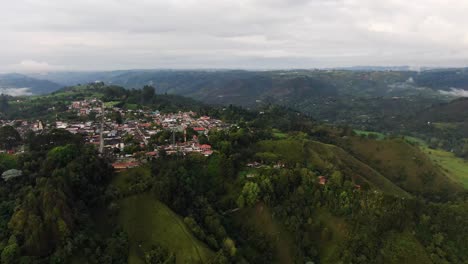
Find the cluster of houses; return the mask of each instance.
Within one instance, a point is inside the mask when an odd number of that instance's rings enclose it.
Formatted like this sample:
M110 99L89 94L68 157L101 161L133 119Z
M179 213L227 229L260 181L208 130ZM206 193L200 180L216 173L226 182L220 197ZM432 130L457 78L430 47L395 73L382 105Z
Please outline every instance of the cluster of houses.
M105 107L103 102L97 99L90 100L74 101L68 107L68 112L81 117L74 120L56 120L52 122L18 120L12 121L0 120L0 125L14 125L21 134L31 131L38 133L54 128L64 129L71 133L83 135L86 143L96 145L100 152L111 156L115 159L114 168L120 170L137 166L142 158L152 158L157 157L163 152L167 155L184 155L197 152L208 157L214 152L209 144L200 144L198 138L203 135L208 135L209 131L229 128L231 126L219 120L206 116L199 116L193 112L163 113L147 110L131 110L114 107ZM169 132L172 136L164 142L156 144L150 139L164 131ZM175 141L175 133L184 135L183 140ZM138 151L129 154L129 149L133 150L136 145Z

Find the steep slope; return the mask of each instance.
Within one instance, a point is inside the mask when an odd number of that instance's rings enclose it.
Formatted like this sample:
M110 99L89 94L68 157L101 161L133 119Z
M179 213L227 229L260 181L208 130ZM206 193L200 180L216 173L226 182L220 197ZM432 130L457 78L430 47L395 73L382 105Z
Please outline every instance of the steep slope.
M410 145L405 141L401 139L373 140L364 138L353 137L343 142L344 146L355 156L381 173L388 179L410 193L425 195L446 195L462 190L460 186L448 178L418 147Z
M463 185L465 189L468 189L468 162L462 158L456 157L453 153L438 149L431 149L427 147L423 146L422 148L423 152L427 154L432 161L440 166L445 173L453 180Z
M194 237L180 217L163 203L159 201L149 193L143 193L126 197L118 202L119 206L118 215L116 220L117 224L123 228L129 237L130 248L129 257L129 263L134 264L145 263L144 252L148 252L152 246L161 246L170 252L175 254L176 259L176 263L205 263L214 254L204 244ZM112 185L122 193L132 193L130 181L139 179L143 182L148 181L151 177L151 173L148 166L143 166L119 173L112 181Z
M409 198L409 194L397 186L377 171L355 158L339 147L314 141L286 139L286 140L265 141L258 143L260 151L267 152L271 152L277 155L288 164L307 164L311 167L318 170L324 174L331 174L336 170L341 171L346 178L351 179L358 184L362 184L366 183L371 187L386 193Z
M156 200L149 194L131 196L120 201L120 208L119 223L129 236L130 247L129 264L145 263L144 258L144 252L150 250L152 246L161 246L166 248L175 254L176 263L206 263L213 254L203 243L199 241L193 236L180 217L170 210L167 206Z

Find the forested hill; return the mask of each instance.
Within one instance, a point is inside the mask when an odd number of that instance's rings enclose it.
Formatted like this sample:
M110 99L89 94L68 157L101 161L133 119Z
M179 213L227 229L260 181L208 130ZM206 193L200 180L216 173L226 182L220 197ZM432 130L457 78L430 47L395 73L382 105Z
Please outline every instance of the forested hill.
M110 157L99 155L93 144L84 144L83 136L54 128L38 133L19 134L14 126L20 126L22 122L0 128L0 147L23 145L24 152L0 155L0 200L0 263L220 263L466 263L468 259L468 207L466 190L452 179L452 173L443 169L414 143L402 137L382 138L357 133L348 127L338 127L320 123L299 112L281 106L269 105L258 111L249 111L235 106L210 107L179 96L155 95L153 87L131 90L100 83L65 88L51 95L15 99L4 97L11 103L8 114L24 119L36 112L52 115L52 120L73 117L60 115L60 103L95 97L116 108L154 111L158 109L173 112L197 107L201 113L216 117L232 126L210 130L207 136L199 135L197 143L208 145L214 150L211 155L160 152L157 158L136 155L141 166L119 172L112 169ZM143 151L154 151L158 146L158 134L154 134Z
M325 88L330 96L337 90L345 94L375 96L400 94L404 89L427 87L434 90L449 90L453 88L463 89L468 87L468 69L460 69L450 69L428 70L419 72L406 70L387 70L383 71L375 70L289 70L267 71L217 70L136 70L101 72L55 72L43 74L30 75L35 78L47 80L67 86L97 81L101 81L123 86L127 88L138 88L147 85L158 86L158 93L177 93L202 98L203 92L207 93L217 91L217 95L229 96L234 88L243 87L247 90L237 92L244 96L250 95L257 97L265 93L274 97L275 93L280 93L282 89L319 90L323 93Z
M0 74L0 94L20 95L31 94L44 94L52 92L64 86L57 83L47 80L35 78L20 74Z
M413 135L435 143L446 150L455 152L459 155L466 156L468 152L463 138L467 138L465 119L467 107L462 101L449 102L464 94L464 88L468 86L468 71L464 69L441 69L417 72L405 70L397 71L383 70L303 70L253 71L231 70L132 70L132 71L53 73L33 76L73 86L79 83L86 83L98 80L110 85L116 85L131 89L140 89L147 85L154 86L157 94L182 95L208 104L225 105L237 105L252 109L261 108L269 104L281 105L310 115L317 120L339 125L347 125L362 130L378 131L383 133ZM443 124L437 127L427 126L427 122L435 122ZM445 128L462 127L462 130L453 129L447 132ZM455 119L459 124L454 124Z
M13 119L44 119L54 120L58 117L62 117L67 116L68 105L75 101L94 98L100 99L109 104L126 109L151 108L164 112L174 112L186 110L199 111L208 106L193 99L177 95L156 95L153 87L147 86L140 89L129 90L119 86L111 85L106 85L103 83L91 83L89 84L79 85L62 88L47 95L35 96L27 96L13 97L0 95L0 118ZM77 118L76 116L71 118Z

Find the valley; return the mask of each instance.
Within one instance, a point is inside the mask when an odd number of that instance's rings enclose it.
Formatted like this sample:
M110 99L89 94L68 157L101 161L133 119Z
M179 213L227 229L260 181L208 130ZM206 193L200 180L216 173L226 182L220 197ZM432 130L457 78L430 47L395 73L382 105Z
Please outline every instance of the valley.
M3 97L1 138L0 171L4 176L1 188L3 215L0 222L0 237L4 243L2 258L17 257L25 261L42 261L60 258L73 263L225 263L248 262L254 263L335 262L427 263L445 261L460 263L466 259L466 220L467 164L463 158L463 149L443 150L455 146L465 119L449 109L463 107L463 99L429 105L430 109L442 109L427 123L422 117L402 127L394 127L395 122L407 122L406 117L425 114L415 110L405 114L396 98L388 105L379 99L362 99L348 102L353 109L361 108L363 100L373 101L366 112L379 106L386 110L374 114L374 118L400 112L402 117L375 127L372 122L343 124L323 121L319 112L305 113L283 104L259 103L253 110L233 105L211 105L176 95L158 94L152 86L130 90L114 85L98 82L64 88L47 95ZM320 99L315 95L297 93L298 97Z

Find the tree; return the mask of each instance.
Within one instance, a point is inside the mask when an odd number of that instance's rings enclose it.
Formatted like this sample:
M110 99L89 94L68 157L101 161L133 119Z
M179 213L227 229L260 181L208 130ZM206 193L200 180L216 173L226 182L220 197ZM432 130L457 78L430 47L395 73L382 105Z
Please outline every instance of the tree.
M8 96L3 94L1 94L0 97L0 113L6 113L8 111L9 107Z
M14 127L10 126L4 126L0 128L0 147L9 150L19 145L21 141L21 137L17 130Z
M175 255L166 250L166 249L159 246L153 246L151 250L145 254L145 257L146 263L153 264L168 264L175 263Z
M155 88L151 86L145 85L142 90L142 102L145 103L151 103L155 95Z
M258 183L251 182L247 182L244 186L240 195L237 201L237 205L241 208L245 207L245 206L249 207L254 205L257 202L260 189L257 184Z
M7 245L3 250L1 253L1 263L10 264L17 263L18 259L20 255L20 249L14 236L12 236L9 240Z
M223 249L226 254L232 257L236 256L237 250L235 243L232 239L228 238L226 238L223 242Z

